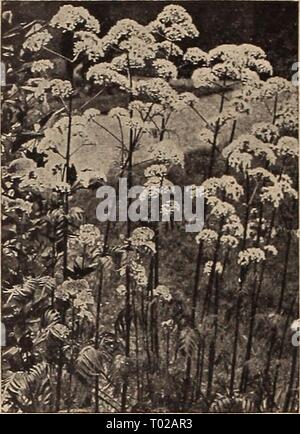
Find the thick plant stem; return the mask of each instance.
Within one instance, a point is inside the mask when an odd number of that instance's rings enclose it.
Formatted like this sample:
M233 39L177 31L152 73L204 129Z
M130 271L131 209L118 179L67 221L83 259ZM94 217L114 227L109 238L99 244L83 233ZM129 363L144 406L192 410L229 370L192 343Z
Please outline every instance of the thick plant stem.
M217 140L220 128L220 118L218 118L216 123L215 126L214 134L210 159L208 174L208 178L212 177L215 158L215 154L217 146ZM219 114L221 114L223 110L224 106L225 98L225 90L223 90L221 96L221 100L219 110ZM224 87L225 85L225 80L224 82Z
M213 383L214 369L215 361L216 345L218 333L218 324L219 302L219 280L218 275L216 275L215 282L215 289L214 312L214 334L211 341L209 350L208 365L208 377L207 386L206 397L209 403L211 397L212 387Z
M65 281L67 279L68 253L68 224L69 202L68 191L64 195L64 207L65 221L63 239L63 277ZM68 124L67 147L65 161L65 179L67 183L69 180L70 156L71 147L72 127L72 96L70 96L69 103ZM61 344L59 351L59 358L57 375L56 394L56 402L55 406L56 412L60 412L61 390L62 385L63 361L63 350Z
M130 357L130 339L131 317L131 279L130 270L128 266L126 268L126 280L125 319L125 357L128 358ZM127 190L129 191L132 186L133 164L134 142L134 138L133 129L130 127L129 138L128 167L127 174L128 174L127 181ZM127 399L128 381L127 375L122 386L121 406L122 412L126 412ZM128 215L127 217L127 231L126 235L129 240L131 233L131 221ZM132 77L130 67L129 55L127 55L128 71L130 85L130 89L132 89ZM128 210L132 201L128 200ZM133 114L131 109L130 114L130 118L132 118ZM130 101L132 97L130 92Z
M235 308L235 315L234 336L232 357L230 377L230 387L229 385L230 394L234 393L233 392L235 382L236 368L238 349L238 345L240 324L240 320L242 301L242 294L246 277L246 273L241 266L240 273L239 282L239 286ZM244 227L244 231L241 250L244 250L246 247L247 235L250 213L250 208L249 203L250 199L249 178L246 174L246 203L247 203L245 219Z

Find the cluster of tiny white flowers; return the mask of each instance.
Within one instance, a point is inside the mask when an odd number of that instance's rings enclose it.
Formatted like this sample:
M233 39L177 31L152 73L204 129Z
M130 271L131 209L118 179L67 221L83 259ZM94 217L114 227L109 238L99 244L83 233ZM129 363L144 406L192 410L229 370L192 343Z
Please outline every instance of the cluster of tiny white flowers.
M53 96L58 96L64 98L65 98L69 97L72 93L72 86L70 82L66 80L54 79L50 81L50 89Z
M213 73L220 79L227 79L240 80L244 83L250 83L258 81L260 77L256 74L267 74L271 75L273 72L272 67L266 59L266 55L262 49L256 46L249 44L233 45L235 44L223 44L211 50L208 54L210 63L211 63Z
M261 92L262 96L266 98L271 98L282 93L291 93L293 88L292 89L292 84L287 80L281 77L271 77L265 82L264 83Z
M102 39L103 48L106 50L112 47L120 46L119 45L121 41L127 40L133 37L143 41L150 46L154 46L155 40L153 36L145 26L143 26L135 21L130 19L121 19L112 27Z
M197 47L191 47L186 50L186 51L183 57L183 60L192 64L193 65L197 65L202 64L206 65L208 61L208 54L199 48Z
M213 261L207 261L204 266L203 273L207 275L210 275L212 271L213 265ZM215 265L215 272L218 274L222 274L223 270L223 266L221 262L217 261Z
M286 194L296 199L298 197L298 193L297 192L292 186L293 183L292 180L289 175L285 174L280 175L277 175L277 181L284 194Z
M87 9L81 7L75 7L71 5L63 5L50 21L50 25L61 29L65 32L66 31L74 31L78 25L82 25L86 29L98 33L100 32L100 25L97 19L90 14Z
M160 298L165 301L169 302L172 300L172 296L170 291L168 287L164 285L158 285L153 291L153 296L156 297Z
M177 109L180 101L177 92L172 88L168 82L161 78L152 78L148 80L139 80L136 84L135 90L136 94L142 97L149 99L153 102L161 104L164 108Z
M129 89L129 83L128 79L119 73L113 68L111 64L105 62L103 63L94 65L88 70L87 75L87 80L93 79L98 84L103 85L107 85L116 84L122 89Z
M218 235L216 231L209 229L204 229L200 231L195 238L197 244L199 244L201 241L208 244L212 244L213 242L217 241Z
M72 86L70 82L66 80L56 79L51 80L41 79L38 83L38 85L35 90L34 94L35 98L39 99L40 98L45 98L47 92L49 92L54 96L56 97L67 98L72 94Z
M23 44L23 48L33 52L37 52L39 51L45 46L49 43L52 38L52 35L46 30L41 30L41 31L34 33L27 38L24 42Z
M221 231L225 234L231 235L237 238L239 238L243 235L244 229L244 228L239 216L236 214L231 214L233 215L229 215Z
M73 50L74 58L76 58L82 53L86 55L90 61L94 61L98 60L104 56L103 44L101 40L98 36L91 32L82 30L82 31L75 32L74 37L74 43Z
M162 164L153 164L145 169L144 174L146 178L152 177L156 177L163 178L167 175L167 170L168 172L167 166Z
M202 89L206 89L211 87L213 88L216 84L218 81L217 77L215 75L209 67L202 67L204 68L199 68L194 71L191 78L196 89L197 88Z
M165 41L154 44L154 50L157 54L158 58L161 54L164 58L183 56L183 51L178 45L173 42L166 40Z
M233 199L237 201L243 193L243 189L241 185L239 185L234 177L228 175L224 175L219 178L214 177L210 178L203 182L202 187L203 185L205 197L209 197L213 195L216 195L223 192L228 197Z
M276 118L275 125L279 128L281 135L287 135L298 136L298 103L296 100L295 103L288 103L283 106L279 107L278 112Z
M273 150L263 142L253 135L245 134L233 141L233 142L223 149L223 156L228 159L230 165L235 165L235 159L228 158L236 155L234 154L237 153L238 158L244 157L244 153L249 153L255 156L264 157L270 164L274 164L276 161L276 156ZM250 159L247 160L250 161Z
M54 67L54 63L47 59L44 59L42 60L35 61L32 63L31 70L34 73L43 73L50 69L53 69Z
M286 174L282 174L279 180L279 175L272 185L268 186L262 188L261 199L264 202L270 202L276 208L278 208L282 200L284 199L285 195L296 199L298 195L296 191L292 186L292 179Z
M242 251L238 253L238 264L242 266L247 266L252 263L259 263L265 260L266 259L265 254L265 253L262 249L253 247Z
M145 247L149 248L151 251L155 251L155 246L152 240L153 240L154 236L154 231L151 229L147 227L139 227L141 228L136 228L132 233L130 238L129 239L130 245L136 248Z
M252 126L252 133L259 139L266 143L274 143L277 139L279 135L279 132L278 127L270 123L262 122L261 123L257 123Z
M220 239L221 244L227 247L234 248L236 248L238 245L238 239L236 237L229 234L227 235L222 235Z
M182 167L184 166L184 154L181 148L172 141L167 139L157 143L150 151L153 159L160 163L178 165Z
M297 139L293 137L285 136L281 137L273 148L276 153L283 156L291 156L295 157L298 156L299 150L299 143Z
M214 196L207 198L207 203L210 208L211 208L210 213L210 214L215 216L216 218L227 217L235 213L235 211L234 207L230 204L226 202L221 200Z
M163 59L155 59L153 63L154 68L158 76L167 80L176 79L178 74L176 66L171 62L169 60Z
M160 35L162 35L168 40L173 42L180 41L185 38L188 37L192 38L198 36L199 33L192 21L192 19L190 16L182 6L173 5L169 5L164 8L162 12L158 14L157 18L153 22L148 25L149 30Z

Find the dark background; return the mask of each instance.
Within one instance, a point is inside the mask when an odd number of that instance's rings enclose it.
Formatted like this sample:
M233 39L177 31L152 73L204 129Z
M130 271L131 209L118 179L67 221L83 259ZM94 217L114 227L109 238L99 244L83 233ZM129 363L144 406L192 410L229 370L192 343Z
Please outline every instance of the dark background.
M3 3L3 10L11 9L14 14L14 25L37 18L47 20L56 12L61 4L71 4L85 7L101 22L103 34L118 20L122 18L129 18L134 19L143 24L150 23L166 4L180 4L185 7L192 17L200 33L199 38L187 41L186 46L198 45L204 50L208 50L220 44L227 43L251 43L259 46L265 50L274 68L275 75L280 75L288 78L292 76L291 67L298 57L298 3L294 1L197 1L176 1L92 1L84 2L78 1L74 2L56 1L8 1Z

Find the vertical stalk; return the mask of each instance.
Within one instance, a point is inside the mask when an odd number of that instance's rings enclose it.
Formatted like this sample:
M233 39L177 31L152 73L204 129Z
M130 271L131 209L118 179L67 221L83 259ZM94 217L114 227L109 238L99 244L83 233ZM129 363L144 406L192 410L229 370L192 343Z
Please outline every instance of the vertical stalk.
M67 191L64 195L64 209L65 219L63 239L63 277L65 281L67 278L68 252L68 224L69 202L69 194ZM65 161L65 177L67 183L69 180L70 158L71 143L72 129L72 101L73 99L71 94L69 101L68 124L67 145ZM57 412L59 412L60 408L62 380L63 366L63 352L62 345L60 345L59 354L59 358L57 375L56 396L56 403L55 407Z

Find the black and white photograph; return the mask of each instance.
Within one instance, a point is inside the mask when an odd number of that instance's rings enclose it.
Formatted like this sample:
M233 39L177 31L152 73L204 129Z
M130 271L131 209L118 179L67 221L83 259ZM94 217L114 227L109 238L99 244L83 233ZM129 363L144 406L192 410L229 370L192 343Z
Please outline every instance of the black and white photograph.
M193 414L299 413L299 357L300 335L299 303L298 128L299 103L298 50L298 1L21 1L1 1L1 414L110 414L107 429L129 428L131 433L141 429L142 421L130 422L130 415L161 415L147 429L191 430ZM116 417L125 413L126 424Z

